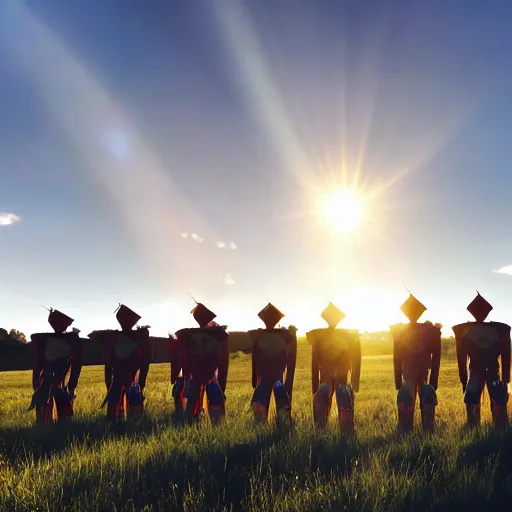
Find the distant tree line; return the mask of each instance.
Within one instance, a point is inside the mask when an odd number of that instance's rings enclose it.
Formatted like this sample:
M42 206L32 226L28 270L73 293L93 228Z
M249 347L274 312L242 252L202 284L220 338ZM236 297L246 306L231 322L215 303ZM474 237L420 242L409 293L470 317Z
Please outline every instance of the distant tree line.
M33 368L34 354L33 347L23 332L13 329L9 331L0 327L0 371L13 370L29 370ZM384 332L364 333L361 338L363 355L391 355L393 351L393 344L391 335L389 331ZM102 331L92 331L87 338L82 337L84 352L84 365L98 365L104 362L101 345L97 338L97 334ZM150 337L152 348L152 361L156 363L170 362L169 343L169 337ZM252 342L247 332L241 331L231 331L229 339L230 352L239 352L250 353L252 348ZM443 338L442 351L445 356L455 352L455 343L453 338ZM72 331L80 332L79 328ZM300 341L306 343L303 337Z

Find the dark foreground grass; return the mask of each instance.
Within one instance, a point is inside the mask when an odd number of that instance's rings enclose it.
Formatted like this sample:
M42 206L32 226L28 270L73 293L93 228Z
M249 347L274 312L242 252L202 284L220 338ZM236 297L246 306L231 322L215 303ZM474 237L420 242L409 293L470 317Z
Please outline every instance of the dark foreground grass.
M227 393L227 417L225 423L214 431L207 420L198 427L180 427L173 423L168 364L151 367L147 389L147 417L138 425L127 425L123 430L113 431L104 426L104 410L98 409L105 393L101 367L85 367L79 386L75 417L71 425L42 429L33 427L34 414L26 412L31 393L29 372L0 373L0 510L82 511L245 510L484 510L512 510L512 436L510 432L498 434L489 429L488 396L484 400L484 428L470 433L463 428L464 412L454 359L443 360L440 383L437 433L433 436L416 432L403 440L395 434L396 415L391 362L390 358L368 358L363 361L361 391L357 396L355 438L342 437L337 431L333 414L328 432L316 432L312 424L309 347L301 344L293 403L294 426L286 432L270 427L253 427L249 404L251 393L249 356L235 354L232 358Z

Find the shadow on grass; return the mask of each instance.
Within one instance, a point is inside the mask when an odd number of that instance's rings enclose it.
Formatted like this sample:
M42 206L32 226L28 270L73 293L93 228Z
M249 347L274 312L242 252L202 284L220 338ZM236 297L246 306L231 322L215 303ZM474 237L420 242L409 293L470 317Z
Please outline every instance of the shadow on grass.
M98 441L110 439L121 436L147 436L154 434L156 430L170 426L178 427L182 425L181 421L171 413L165 421L160 417L146 416L135 422L128 421L120 424L107 424L104 416L99 416L91 420L73 419L59 423L46 426L33 425L19 428L0 428L0 447L7 458L14 466L20 462L20 453L35 463L42 459L49 458L58 454L71 446L89 446Z

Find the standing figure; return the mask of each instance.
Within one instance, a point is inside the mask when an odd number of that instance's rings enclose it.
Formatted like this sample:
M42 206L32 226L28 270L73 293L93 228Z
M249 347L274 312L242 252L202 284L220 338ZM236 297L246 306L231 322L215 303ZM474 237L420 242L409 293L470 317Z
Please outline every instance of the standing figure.
M249 331L252 341L252 384L254 391L251 403L256 422L266 422L268 418L268 411L273 390L278 419L291 420L291 413L292 393L296 362L297 346L296 328L291 325L288 329L275 327L285 315L270 303L257 314L265 325L265 329L258 329ZM283 376L286 370L286 377Z
M218 425L225 416L225 393L229 362L229 337L225 326L221 326L212 321L217 315L198 302L191 312L200 328L184 328L175 333L176 341L171 343L171 381L173 385L173 395L178 413L182 412L189 423L199 421L205 394L208 402L208 412L212 425Z
M33 371L33 394L30 409L36 408L36 424L44 424L69 418L73 415L73 405L76 389L82 366L83 350L82 343L78 331L66 332L74 320L57 310L50 309L48 320L55 333L34 333L31 337L35 353L35 359ZM66 385L65 381L69 372L69 379Z
M307 333L307 338L312 347L312 376L313 410L314 420L317 426L323 429L327 425L334 393L336 394L336 401L338 409L338 418L339 426L342 431L352 431L354 426L354 392L358 392L359 388L361 365L361 349L359 331L335 328L346 315L330 302L320 316L328 323L328 328L315 329Z
M427 308L411 294L400 309L409 320L410 324L397 324L390 327L393 338L393 350L395 385L398 392L397 397L399 428L402 433L410 431L413 427L416 397L419 393L422 424L423 429L430 431L434 430L435 410L437 403L436 389L437 391L441 353L441 324L434 325L430 322L418 323L419 319Z
M475 319L475 322L469 322L453 326L452 329L455 334L459 375L462 386L467 412L467 425L472 426L480 425L481 411L481 395L486 384L491 400L491 409L494 425L498 428L505 428L508 424L507 404L509 399L508 386L510 379L511 339L510 335L511 329L509 325L498 322L484 322L493 308L478 292L476 298L470 303L467 309ZM501 361L501 380L499 375L500 370L499 358ZM467 365L469 358L469 380Z
M112 330L96 331L88 336L97 338L103 346L105 365L105 381L107 393L102 406L107 405L107 422L118 422L130 418L139 418L143 415L144 391L152 355L149 337L149 326L133 328L141 318L138 314L121 303L116 311L116 318L121 326L121 330Z

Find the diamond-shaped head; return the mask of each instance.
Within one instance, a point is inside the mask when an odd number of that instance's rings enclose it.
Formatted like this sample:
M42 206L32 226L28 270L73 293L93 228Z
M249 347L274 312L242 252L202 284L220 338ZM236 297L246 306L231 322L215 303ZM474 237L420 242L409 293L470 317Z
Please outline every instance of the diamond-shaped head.
M64 333L67 329L74 321L73 319L63 313L59 311L54 309L50 309L49 315L48 317L48 321L56 333Z
M214 313L201 303L196 303L196 305L191 312L194 318L201 328L206 327L217 315Z
M345 313L338 309L331 301L326 308L322 312L321 316L327 323L329 327L334 328L346 317Z
M493 309L493 306L477 292L477 295L473 301L468 305L467 310L475 319L478 322L482 322L486 319L489 314Z
M137 323L141 318L141 316L123 304L120 304L117 310L116 314L116 318L120 325L123 331L128 331L132 329Z
M258 314L258 316L264 323L267 329L273 329L285 315L269 302Z
M400 309L409 320L412 323L416 323L422 315L427 309L422 303L411 294L410 294L408 298L402 305Z

